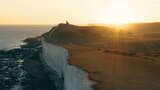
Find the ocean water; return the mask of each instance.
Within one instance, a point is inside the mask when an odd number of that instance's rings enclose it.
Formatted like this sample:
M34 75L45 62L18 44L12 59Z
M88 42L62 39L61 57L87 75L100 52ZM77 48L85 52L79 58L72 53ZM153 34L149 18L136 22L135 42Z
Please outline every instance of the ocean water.
M0 90L23 90L22 81L25 82L31 78L27 78L26 75L29 75L28 72L23 69L22 68L24 60L24 58L20 58L21 54L19 56L19 54L15 57L10 57L4 56L0 57ZM22 44L24 39L31 37L34 37L39 36L48 31L53 27L51 26L43 26L33 25L17 26L19 25L5 26L7 25L3 26L1 24L0 29L0 49L10 49L18 47ZM28 82L27 85L30 85Z
M2 26L1 24L0 29L0 49L8 49L18 47L22 44L23 44L23 41L25 38L38 36L50 30L53 26L49 25L6 25Z

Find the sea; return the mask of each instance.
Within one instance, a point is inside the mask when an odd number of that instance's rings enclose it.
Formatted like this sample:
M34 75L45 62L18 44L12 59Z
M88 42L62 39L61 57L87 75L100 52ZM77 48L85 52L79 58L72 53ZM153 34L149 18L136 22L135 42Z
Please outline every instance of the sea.
M20 45L24 44L23 41L25 39L31 37L36 37L42 35L44 33L49 31L53 26L49 25L16 25L0 25L0 51L1 49L6 50L11 50L11 49L20 47ZM24 79L28 80L28 78L26 78L27 72L23 69L22 68L22 64L23 66L24 59L9 57L1 57L0 60L0 90L23 90L23 87L21 86L21 82L25 80L22 79ZM16 78L13 78L14 77Z
M39 36L48 31L54 26L51 25L0 25L0 49L10 49L18 47L22 44L23 44L23 40L30 37L34 37Z

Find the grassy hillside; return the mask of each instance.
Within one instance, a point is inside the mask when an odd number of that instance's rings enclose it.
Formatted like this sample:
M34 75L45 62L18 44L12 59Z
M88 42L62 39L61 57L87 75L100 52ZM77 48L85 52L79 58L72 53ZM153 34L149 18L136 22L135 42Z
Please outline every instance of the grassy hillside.
M89 79L93 80L97 82L93 87L99 90L160 90L159 82L160 84L160 64L160 23L140 23L138 24L130 24L118 27L96 26L77 26L71 25L61 24L55 27L47 33L43 35L47 41L51 44L57 44L69 50L69 63L76 66L80 67L87 71Z
M70 44L74 45L74 44L91 46L100 47L105 48L103 47L113 48L118 47L123 49L132 50L149 50L150 52L150 48L152 49L156 48L155 49L159 48L160 44L160 23L140 23L138 24L130 24L118 27L96 26L78 26L72 25L60 24L52 29L52 30L45 35L48 41L52 42L52 43ZM56 29L55 31L53 30Z

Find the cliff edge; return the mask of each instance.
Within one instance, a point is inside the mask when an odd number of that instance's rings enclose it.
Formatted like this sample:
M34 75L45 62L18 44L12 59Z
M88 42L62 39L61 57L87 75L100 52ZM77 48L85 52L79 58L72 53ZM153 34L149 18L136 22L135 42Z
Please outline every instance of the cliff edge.
M69 54L68 59L68 63L75 66L80 68L88 72L88 78L92 80L97 82L97 84L93 86L95 88L93 89L104 90L159 90L160 88L160 65L159 61L160 57L160 47L157 45L160 45L158 33L160 33L160 31L156 29L160 27L152 25L149 27L156 27L154 28L150 28L146 29L145 25L132 25L121 27L117 27L95 26L78 26L67 24L60 24L54 27L47 33L43 35L45 41L51 45L55 46L54 45L62 47L67 50L68 50Z

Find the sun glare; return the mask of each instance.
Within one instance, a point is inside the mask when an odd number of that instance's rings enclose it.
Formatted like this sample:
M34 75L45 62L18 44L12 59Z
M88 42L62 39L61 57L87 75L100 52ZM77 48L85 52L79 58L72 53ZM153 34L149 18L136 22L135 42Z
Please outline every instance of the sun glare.
M105 15L103 20L105 20L102 22L111 24L115 25L119 25L117 26L133 22L135 22L135 18L133 17L135 17L135 13L133 11L131 6L130 8L129 2L126 2L129 0L118 0L120 1L116 0L113 0L113 1L109 3L106 7L106 10Z

